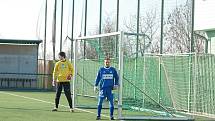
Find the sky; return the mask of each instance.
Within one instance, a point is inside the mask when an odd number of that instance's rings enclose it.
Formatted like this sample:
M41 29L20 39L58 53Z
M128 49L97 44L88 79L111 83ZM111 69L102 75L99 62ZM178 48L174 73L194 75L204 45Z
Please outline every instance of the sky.
M1 16L0 23L0 38L36 38L35 34L36 32L36 28L37 24L38 14L40 10L41 6L41 0L0 0L0 18Z
M195 26L194 29L197 30L201 30L214 28L215 30L215 13L214 15L215 11L215 0L196 0L195 3L196 1L195 8L195 23L194 21Z
M1 15L0 24L0 38L21 39L43 39L44 25L43 27L44 21L44 6L45 0L0 0L0 17ZM210 28L215 28L215 13L214 15L215 7L215 0L195 0L195 30L205 29ZM98 19L99 12L98 10L99 0L87 0L91 2L88 3L89 7L88 10L89 16L95 16L92 20L88 20L88 29L94 29L98 26L98 22L99 18ZM127 10L127 12L120 11L120 15L127 16L133 13L134 14L136 2L130 2L130 0L124 0L120 7L124 10ZM116 2L116 0L104 0L103 15L108 15L113 13L116 14L116 4L110 4ZM81 21L83 22L83 12L76 12L75 16L76 16L77 20L75 24L75 28L76 32L83 31L83 25L81 28ZM64 8L65 6L65 14L71 14L68 9L71 9L71 0L63 0L66 2ZM64 16L64 27L67 28L71 25L71 16ZM53 14L51 13L53 9L52 5L54 0L48 0L50 5L48 11L49 15L48 16L48 20L51 20ZM77 11L82 11L84 3L80 1L84 0L76 0ZM51 22L49 22L47 26L48 26L47 31L51 33ZM71 31L67 29L63 31L65 34L72 35L67 32ZM107 12L111 8L112 13ZM51 38L51 34L48 34L48 38ZM58 10L58 15L60 15L60 10ZM58 17L57 21L59 22L60 20ZM76 33L75 36L76 36L80 33ZM147 6L152 6L153 4L149 5ZM58 32L60 30L58 27ZM58 36L57 38L59 38L59 34ZM123 22L119 23L122 24ZM149 0L152 1L154 0ZM178 0L173 0L176 1Z

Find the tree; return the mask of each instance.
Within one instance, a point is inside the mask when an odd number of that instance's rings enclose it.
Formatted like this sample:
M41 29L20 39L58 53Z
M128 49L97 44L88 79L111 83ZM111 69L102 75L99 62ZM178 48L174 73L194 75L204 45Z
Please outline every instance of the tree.
M92 39L88 41L86 41L85 54L85 58L92 59L94 59L103 58L107 56L111 57L115 57L116 47L116 36L107 36L109 37L98 38ZM104 22L102 26L102 33L110 33L115 31L116 25L113 18L112 20L110 16L107 16L104 20ZM80 45L82 49L81 48L81 53L84 53L84 45L82 44ZM99 33L99 29L98 29L92 33L98 34ZM91 32L90 34L92 34Z
M163 43L163 53L186 53L190 52L190 46L192 27L192 7L189 7L192 5L192 1L187 1L184 5L180 5L170 11L170 12L167 16L167 20L164 20L164 24ZM140 31L139 33L146 35L147 35L147 38L141 37L140 36L138 45L139 43L138 53L141 53L142 56L144 52L157 53L159 53L160 47L160 33L159 28L161 27L160 23L160 19L157 15L157 11L155 10L148 10L150 11L146 11L144 15L140 16L139 20L140 22ZM194 32L195 46L194 44L195 51L199 53L204 51L204 41L206 40L204 32ZM136 33L137 24L136 23L137 19L137 15L131 15L130 19L129 21L125 21L124 26L125 24L125 29L129 32ZM137 51L134 49L136 45L136 39L131 37L130 37L128 42L127 43L127 47L130 47L126 50L131 54Z
M184 5L181 5L173 10L173 12L168 15L168 19L164 22L166 23L164 29L165 27L164 38L165 42L164 45L164 49L169 53L189 53L190 51L191 46L190 44L191 40L192 24L192 17L191 4L192 3L188 2ZM203 33L197 32L196 31L194 35L195 41L195 51L198 52L203 52L203 48L204 42Z
M159 44L160 36L158 30L160 26L158 20L159 22L157 15L157 11L155 10L150 10L146 12L145 15L141 16L140 15L139 22L140 20L139 26L140 30L139 31L140 34L143 34L143 36L139 36L139 41L138 46L139 44L138 53L141 53L142 57L145 52L155 53L159 53ZM127 31L133 33L138 33L136 32L137 24L136 26L137 16L135 15L131 15L130 20L125 22L124 24ZM133 36L133 39L128 39L129 42L127 42L128 46L130 49L130 54L135 53L136 53L136 49L134 49L137 44L136 41L137 41Z

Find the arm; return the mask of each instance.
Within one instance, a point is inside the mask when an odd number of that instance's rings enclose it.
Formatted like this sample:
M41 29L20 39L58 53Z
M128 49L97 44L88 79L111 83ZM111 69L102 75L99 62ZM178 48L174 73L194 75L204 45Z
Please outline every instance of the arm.
M100 69L97 74L97 76L95 82L94 88L94 92L97 92L98 91L98 87L97 87L101 79L101 75L100 72L101 74L101 69Z
M113 90L116 90L118 87L119 76L115 68L113 69L114 71L113 75L114 77L114 81Z
M58 72L59 71L58 67L58 63L56 63L53 71L53 80L57 80Z
M57 79L59 69L58 68L58 63L56 63L53 71L53 79L52 84L54 87Z
M114 70L114 75L115 81L114 85L119 85L118 80L119 82L119 76L115 68Z
M74 68L71 62L68 62L68 65L70 73L73 78L74 75Z
M97 74L97 76L95 82L95 86L99 86L98 85L101 79L101 75L100 72L101 74L101 69L100 69Z

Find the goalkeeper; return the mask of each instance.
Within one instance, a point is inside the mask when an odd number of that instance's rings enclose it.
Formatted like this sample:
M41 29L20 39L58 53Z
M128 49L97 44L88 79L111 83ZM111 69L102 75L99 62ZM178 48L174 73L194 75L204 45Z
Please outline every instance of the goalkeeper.
M97 87L99 84L99 95L97 111L97 115L96 120L100 120L101 118L101 112L103 100L107 97L108 101L109 99L110 109L110 119L113 120L114 120L113 114L114 110L113 96L112 91L113 89L117 89L118 85L118 83L119 77L115 68L110 66L110 60L109 58L105 58L104 63L105 66L100 68L100 70L98 72L95 82L94 91L98 90L98 87Z
M70 87L70 80L72 79L73 75L73 73L74 69L72 65L69 61L64 58L66 58L66 54L64 52L60 52L59 55L59 59L60 59L55 65L53 73L53 78L52 85L55 86L56 86L56 91L55 102L55 106L53 110L51 111L57 111L58 109L59 102L62 90L62 88L64 88L64 92L66 97L69 104L70 110L70 112L74 112L72 105L72 101Z

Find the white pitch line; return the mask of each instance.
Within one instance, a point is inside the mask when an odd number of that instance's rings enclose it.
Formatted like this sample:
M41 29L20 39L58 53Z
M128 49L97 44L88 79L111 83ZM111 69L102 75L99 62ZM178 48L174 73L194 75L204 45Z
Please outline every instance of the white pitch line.
M56 103L51 102L38 99L24 96L15 94L2 91L0 91L0 93L5 94L6 94L18 97L22 97L23 98L32 100L45 103L52 104L54 105ZM91 111L85 110L79 108L75 108L75 109L80 111L89 113L94 114L98 114L96 113ZM69 106L67 106L59 104L60 106L64 107L69 108ZM108 119L109 116L102 114L100 114L104 117L107 117Z

